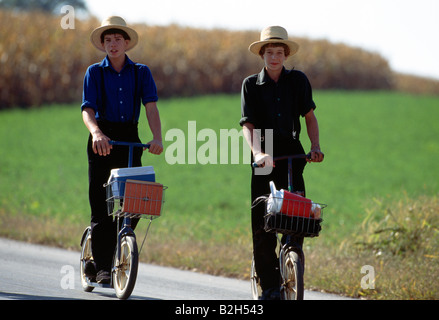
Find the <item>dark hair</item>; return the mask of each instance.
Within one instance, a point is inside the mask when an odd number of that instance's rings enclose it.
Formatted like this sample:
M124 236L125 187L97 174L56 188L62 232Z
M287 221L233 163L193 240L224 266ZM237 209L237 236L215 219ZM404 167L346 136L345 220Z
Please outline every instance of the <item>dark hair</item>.
M288 57L290 54L290 50L289 46L283 43L268 43L261 47L260 52L259 50L259 55L262 56L264 55L265 51L266 48L271 47L283 47L284 49L285 56Z
M128 34L124 31L120 29L116 28L110 28L112 29L108 29L103 32L102 33L100 37L101 39L101 43L103 43L106 35L118 34L122 35L122 37L126 40L131 40Z

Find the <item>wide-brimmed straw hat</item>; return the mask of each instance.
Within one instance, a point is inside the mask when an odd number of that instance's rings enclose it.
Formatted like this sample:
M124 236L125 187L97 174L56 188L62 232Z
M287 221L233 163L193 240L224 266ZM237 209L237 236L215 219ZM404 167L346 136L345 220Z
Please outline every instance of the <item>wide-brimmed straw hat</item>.
M130 42L127 46L126 51L132 49L138 42L138 35L136 31L132 28L128 27L124 19L118 16L110 16L102 21L101 26L95 29L90 35L90 39L93 45L98 49L105 52L102 46L101 41L101 34L105 31L109 29L118 29L122 30L126 32L130 38Z
M287 31L283 27L277 26L270 26L262 30L260 37L260 41L256 41L249 46L249 51L259 56L260 49L266 44L271 43L281 43L286 44L290 48L290 52L289 57L295 54L299 50L299 45L295 42L288 39L288 35Z

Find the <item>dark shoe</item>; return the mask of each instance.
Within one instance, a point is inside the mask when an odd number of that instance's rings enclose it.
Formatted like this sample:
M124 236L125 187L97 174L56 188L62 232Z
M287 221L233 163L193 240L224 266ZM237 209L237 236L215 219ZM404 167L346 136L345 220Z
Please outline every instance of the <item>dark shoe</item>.
M95 282L96 280L96 270L95 265L93 261L87 261L85 264L84 269L84 273L86 277L88 277L91 282Z
M110 272L104 270L100 270L97 274L96 279L97 283L102 284L110 284L111 276L110 277Z
M262 297L261 295L260 300L280 300L280 289L277 287L273 287L275 288L271 288L264 290L262 293Z

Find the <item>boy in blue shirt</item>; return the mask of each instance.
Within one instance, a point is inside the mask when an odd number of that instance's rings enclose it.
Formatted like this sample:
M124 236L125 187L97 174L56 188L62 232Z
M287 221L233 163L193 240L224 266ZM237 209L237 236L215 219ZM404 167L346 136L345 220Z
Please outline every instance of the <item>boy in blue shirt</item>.
M138 35L135 30L127 26L124 20L117 16L111 16L103 21L101 26L93 31L90 38L94 46L108 55L100 62L92 65L87 69L84 79L82 110L83 121L90 133L87 150L89 165L89 198L91 211L92 249L95 265L86 266L86 274L91 277L96 277L97 283L110 283L110 272L116 240L116 226L111 216L107 215L106 192L103 185L107 182L111 169L124 167L128 167L128 148L109 145L109 140L140 142L138 134L138 121L141 111L140 105L144 104L148 123L154 138L150 141L149 153L159 155L163 151L160 116L157 107L157 90L150 69L145 65L132 62L128 57L125 52L133 48L138 42ZM133 166L141 166L141 160L142 150L135 150L133 160ZM133 221L133 228L138 221Z

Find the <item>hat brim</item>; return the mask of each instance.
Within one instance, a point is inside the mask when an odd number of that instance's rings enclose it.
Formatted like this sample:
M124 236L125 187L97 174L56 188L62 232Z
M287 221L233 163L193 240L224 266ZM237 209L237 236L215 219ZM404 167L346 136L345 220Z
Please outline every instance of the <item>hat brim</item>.
M288 58L294 55L298 51L299 47L299 45L295 42L290 40L276 39L268 39L270 40L258 41L257 41L253 43L249 46L248 50L254 54L259 56L260 49L265 45L271 43L282 43L287 45L290 49L290 53L288 57Z
M103 26L99 27L94 30L93 31L90 36L90 39L93 45L99 50L105 52L105 50L102 45L100 37L103 32L109 29L118 29L122 30L126 32L130 38L130 40L126 48L126 52L127 51L133 48L137 45L138 41L138 36L137 32L133 29L129 27L118 25L106 25L108 26Z

